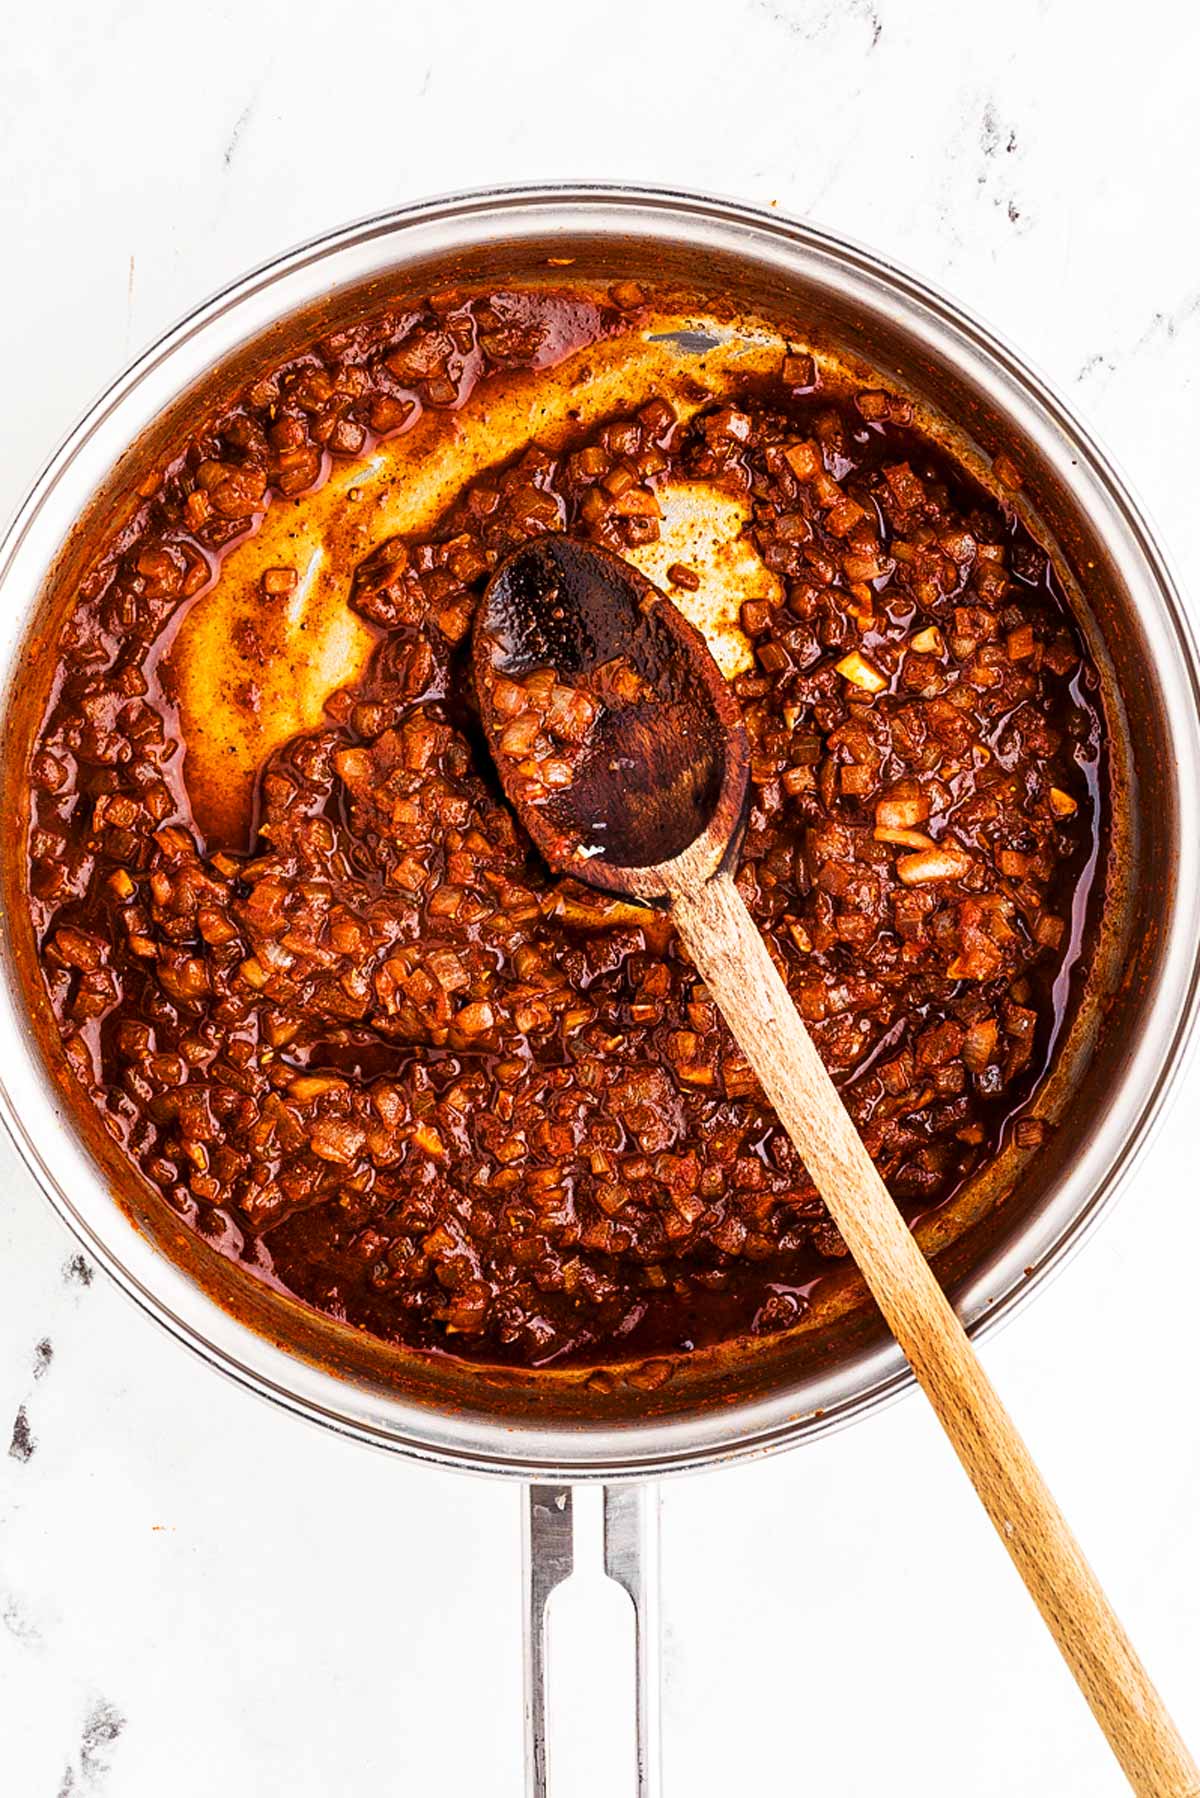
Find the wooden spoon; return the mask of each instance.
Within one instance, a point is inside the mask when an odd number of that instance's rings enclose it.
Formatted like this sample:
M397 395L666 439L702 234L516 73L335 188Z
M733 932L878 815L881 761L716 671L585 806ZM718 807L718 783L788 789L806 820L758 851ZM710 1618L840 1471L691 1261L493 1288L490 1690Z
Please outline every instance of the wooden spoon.
M680 937L775 1108L1133 1788L1147 1798L1198 1798L1200 1773L971 1347L970 1342L856 1132L733 880L750 759L737 703L700 635L640 573L612 552L561 535L523 545L495 570L476 617L473 649L482 717L505 789L522 823L553 867L609 892L667 905ZM531 746L530 714L554 727L560 742L547 757ZM553 670L561 691L550 693L546 671Z

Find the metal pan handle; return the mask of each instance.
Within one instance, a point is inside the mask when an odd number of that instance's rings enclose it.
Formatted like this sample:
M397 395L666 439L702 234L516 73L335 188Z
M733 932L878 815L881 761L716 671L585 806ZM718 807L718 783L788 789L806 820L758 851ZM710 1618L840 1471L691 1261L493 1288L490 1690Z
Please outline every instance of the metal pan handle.
M604 1572L627 1592L635 1613L636 1798L659 1798L661 1790L659 1628L659 1516L657 1487L642 1485L625 1485L603 1488ZM569 1486L531 1485L527 1491L524 1509L526 1790L529 1798L547 1798L546 1618L549 1595L574 1569L574 1519L572 1490Z

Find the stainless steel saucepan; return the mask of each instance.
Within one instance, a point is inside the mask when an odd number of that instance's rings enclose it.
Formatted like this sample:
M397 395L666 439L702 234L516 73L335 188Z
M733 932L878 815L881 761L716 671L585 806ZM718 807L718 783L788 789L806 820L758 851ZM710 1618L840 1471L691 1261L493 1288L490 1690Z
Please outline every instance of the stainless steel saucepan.
M597 186L555 186L472 193L424 203L345 227L266 264L197 308L140 357L85 414L38 479L0 546L0 658L8 739L20 739L48 617L70 598L76 524L120 503L144 461L204 396L236 387L245 368L310 339L325 321L455 280L520 281L570 258L572 276L674 283L732 320L754 314L913 395L925 423L986 478L992 457L1003 448L1024 474L1019 503L1056 560L1101 674L1109 730L1114 819L1105 849L1104 906L1083 989L1038 1107L1054 1126L1036 1151L1009 1142L992 1168L923 1227L923 1240L970 1330L979 1333L1013 1310L1083 1238L1136 1160L1175 1076L1195 1018L1200 930L1200 684L1196 653L1170 574L1146 524L1103 453L1046 386L987 331L912 278L855 248L777 214L690 194ZM657 1786L654 1478L808 1440L887 1401L912 1379L849 1270L794 1332L692 1359L659 1386L625 1376L497 1372L374 1346L251 1284L131 1184L105 1134L68 1112L61 1071L44 1063L30 1019L38 1008L13 830L25 814L20 772L5 755L5 980L0 985L0 1113L38 1185L91 1253L146 1312L221 1371L277 1404L341 1433L411 1458L526 1481L527 1697L530 1791L545 1790L544 1625L547 1596L572 1567L572 1484L604 1482L605 1570L629 1592L638 1613L639 1790Z

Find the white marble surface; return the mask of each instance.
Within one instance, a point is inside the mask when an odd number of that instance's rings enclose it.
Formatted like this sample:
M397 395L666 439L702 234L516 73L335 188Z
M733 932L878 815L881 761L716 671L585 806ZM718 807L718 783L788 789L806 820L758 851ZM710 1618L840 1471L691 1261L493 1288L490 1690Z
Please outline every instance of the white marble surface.
M1109 18L1081 4L1027 0L985 10L952 0L737 0L722 9L622 1L584 13L559 4L403 6L358 0L349 44L333 39L334 8L240 0L187 9L140 0L59 0L10 20L0 74L3 378L0 509L8 511L64 428L117 367L199 296L276 249L349 217L433 191L529 177L614 176L709 188L779 205L891 253L981 312L1051 376L1116 452L1161 527L1190 591L1200 591L1193 419L1200 368L1200 192L1195 92L1200 16L1163 0ZM392 1462L317 1434L218 1380L148 1323L102 1278L71 1273L74 1245L7 1152L0 1151L0 1785L7 1798L326 1798L330 1795L520 1791L517 1493ZM912 1399L853 1431L774 1461L671 1485L665 1496L666 1792L703 1798L736 1790L939 1798L1118 1794L1125 1787L920 1401ZM1200 1741L1200 1413L1196 1404L1197 1068L1125 1199L1081 1256L984 1356L1180 1719ZM575 1755L554 1798L622 1792Z

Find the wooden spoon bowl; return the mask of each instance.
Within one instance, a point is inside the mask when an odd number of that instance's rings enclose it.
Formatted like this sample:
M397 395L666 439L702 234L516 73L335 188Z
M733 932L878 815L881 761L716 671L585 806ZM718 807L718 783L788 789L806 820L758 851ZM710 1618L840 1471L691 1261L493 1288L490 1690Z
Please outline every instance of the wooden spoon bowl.
M605 669L621 662L635 674L642 695L631 704L601 706L570 787L552 790L536 805L509 786L525 828L551 864L608 891L665 897L669 887L646 879L647 871L672 861L703 837L725 853L741 831L748 777L749 752L739 706L700 634L644 575L611 550L565 537L546 536L521 547L495 570L476 618L473 643L476 688L489 743L502 738L507 720L496 709L497 680L516 682L549 667L563 684L588 690Z

